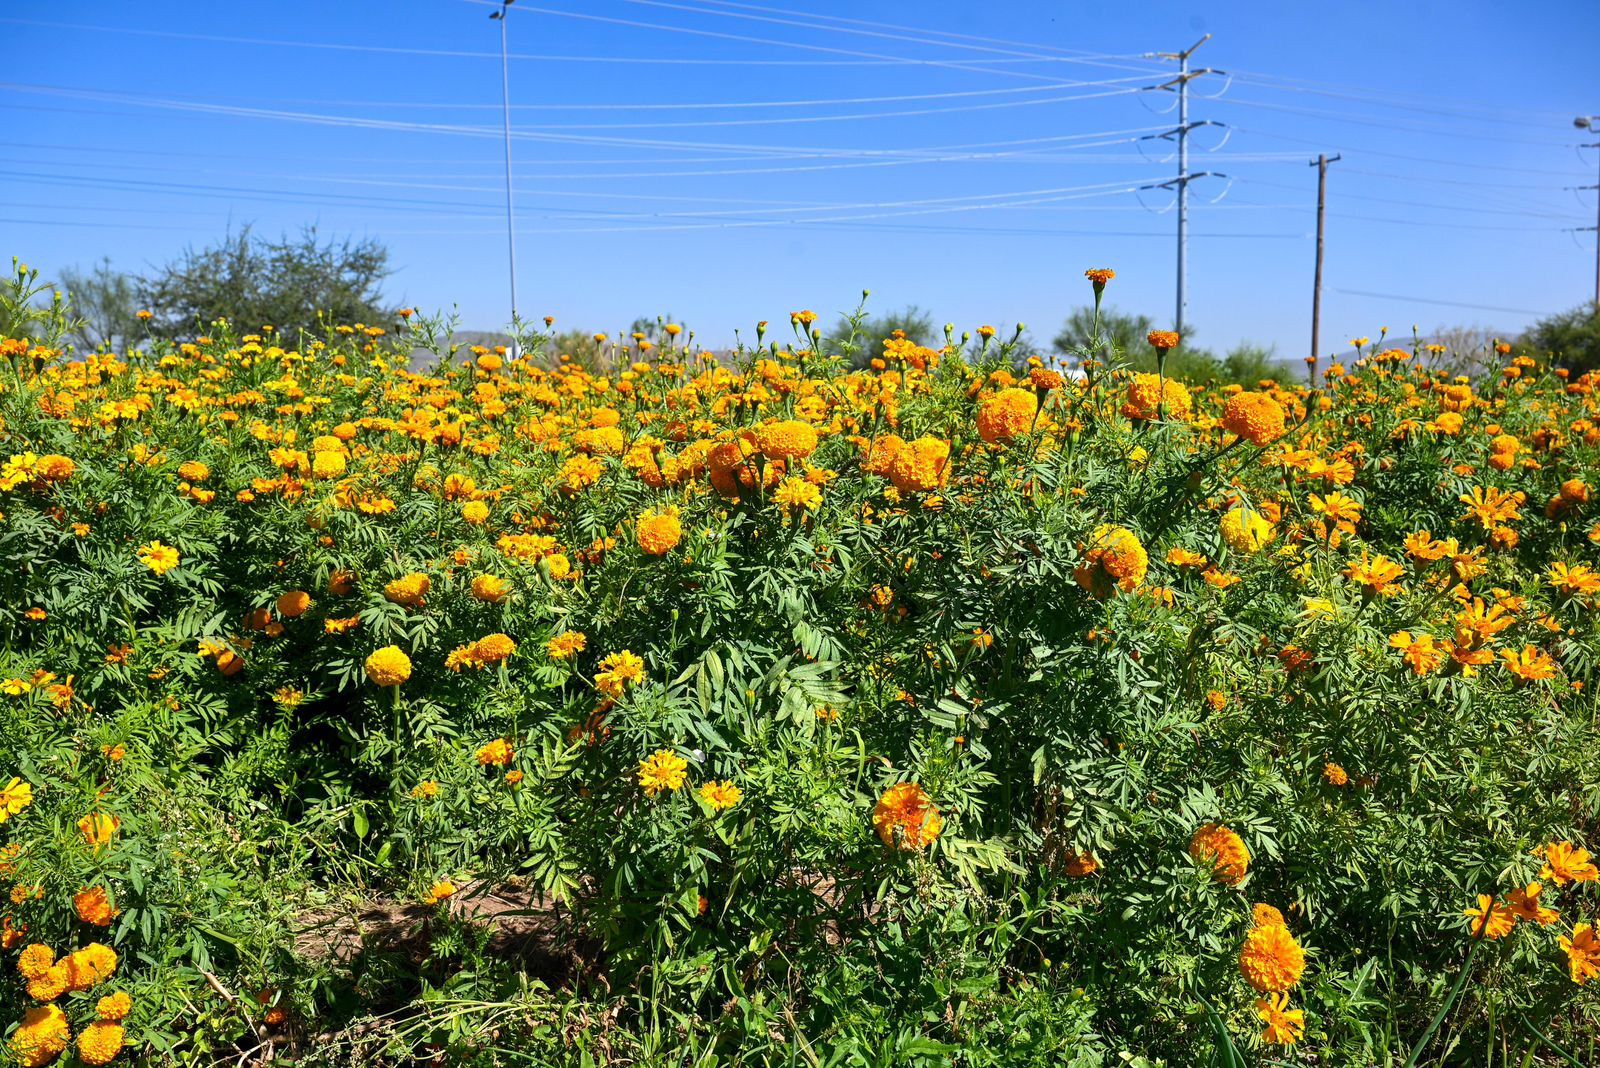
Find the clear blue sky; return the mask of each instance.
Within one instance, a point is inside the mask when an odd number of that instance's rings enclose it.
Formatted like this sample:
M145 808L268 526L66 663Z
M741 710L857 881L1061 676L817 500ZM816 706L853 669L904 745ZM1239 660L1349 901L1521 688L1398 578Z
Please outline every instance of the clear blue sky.
M1594 248L1594 200L1595 156L1571 118L1600 111L1600 4L1471 2L1091 4L1056 2L823 3L819 0L517 0L509 20L521 312L579 328L615 330L638 315L670 313L717 346L736 329L807 306L830 318L870 286L878 311L915 302L963 328L1025 320L1041 343L1088 293L1083 268L1114 266L1111 303L1172 321L1175 217L1166 190L1128 191L1174 174L1169 142L1139 139L1176 121L1171 93L1135 90L1161 82L1173 64L1142 57L1213 35L1194 60L1232 73L1196 79L1191 117L1229 124L1194 132L1192 167L1232 176L1194 182L1188 318L1205 346L1260 340L1294 360L1308 351L1317 151L1344 153L1330 171L1323 351L1357 335L1461 322L1512 330L1593 295ZM495 328L507 318L499 30L482 0L83 3L12 2L0 19L0 248L48 272L100 259L137 271L246 222L269 235L315 223L326 234L373 235L393 250L389 296L428 309L459 306L466 327Z

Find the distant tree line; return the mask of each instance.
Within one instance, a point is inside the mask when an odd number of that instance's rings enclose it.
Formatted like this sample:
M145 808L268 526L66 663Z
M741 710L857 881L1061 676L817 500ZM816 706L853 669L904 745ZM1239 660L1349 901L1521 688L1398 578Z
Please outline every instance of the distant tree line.
M69 339L81 349L122 348L145 337L177 339L205 332L215 320L226 319L248 332L270 323L279 336L293 339L301 329L316 330L324 323L387 324L394 313L384 305L381 285L390 272L388 248L372 238L321 239L314 227L274 240L259 237L248 226L205 248L191 247L167 263L142 274L118 271L106 260L87 271L71 268L61 271L60 286L69 294L75 315L82 320Z

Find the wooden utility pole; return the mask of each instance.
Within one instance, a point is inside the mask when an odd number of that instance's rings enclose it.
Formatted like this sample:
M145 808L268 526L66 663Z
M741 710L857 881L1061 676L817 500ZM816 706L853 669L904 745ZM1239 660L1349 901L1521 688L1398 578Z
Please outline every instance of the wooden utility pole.
M1321 296L1324 253L1324 233L1326 178L1328 164L1341 158L1339 153L1331 157L1320 153L1318 159L1310 164L1318 168L1318 184L1316 226L1316 243L1311 335L1311 356L1314 370L1319 355L1320 317L1320 300Z

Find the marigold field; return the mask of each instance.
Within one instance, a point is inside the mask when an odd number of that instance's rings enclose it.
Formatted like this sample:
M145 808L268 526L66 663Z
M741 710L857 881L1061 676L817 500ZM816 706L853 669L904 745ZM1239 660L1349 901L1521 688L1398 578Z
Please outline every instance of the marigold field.
M63 346L71 305L19 266L0 292L0 1008L0 1042L14 1064L839 1065L1592 1065L1600 1019L1600 890L1590 849L1599 834L1600 373L1571 374L1539 353L1494 352L1471 377L1442 372L1425 346L1362 338L1357 359L1240 390L1133 373L1098 339L1065 366L1041 362L986 325L933 350L900 338L825 337L809 311L757 328L755 345L713 358L679 330L606 340L601 364L580 367L531 330L514 351L450 350L439 321L414 314L287 338L267 324L215 322L188 342L88 354ZM406 369L416 347L439 355L426 371ZM1088 272L1097 303L1112 272Z

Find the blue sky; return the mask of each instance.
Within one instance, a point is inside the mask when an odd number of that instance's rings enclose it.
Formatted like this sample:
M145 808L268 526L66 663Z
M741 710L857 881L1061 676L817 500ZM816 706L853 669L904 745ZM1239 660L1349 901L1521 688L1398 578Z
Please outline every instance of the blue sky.
M1191 168L1228 175L1193 183L1188 318L1201 345L1270 342L1289 360L1308 351L1317 152L1344 154L1330 169L1323 351L1341 349L1349 336L1458 323L1512 330L1593 296L1595 250L1593 191L1597 162L1572 116L1600 112L1600 5L1592 3L1145 3L824 3L812 0L517 0L509 18L520 311L584 329L615 330L639 315L672 314L710 344L804 306L831 318L870 286L878 311L916 303L962 328L1025 321L1041 343L1088 293L1084 267L1116 267L1110 302L1171 324L1176 221L1167 190L1138 188L1174 175L1171 143L1152 137L1177 121L1172 94L1154 90L1174 66L1146 54L1183 49L1210 32L1194 63L1230 72L1196 79L1190 118L1228 124L1194 131ZM139 5L84 0L74 5L12 2L0 19L0 248L48 272L101 259L136 271L247 222L268 235L314 223L326 234L374 235L393 250L389 296L427 309L459 307L465 326L491 329L508 318L499 30L483 0L225 4L167 0Z

